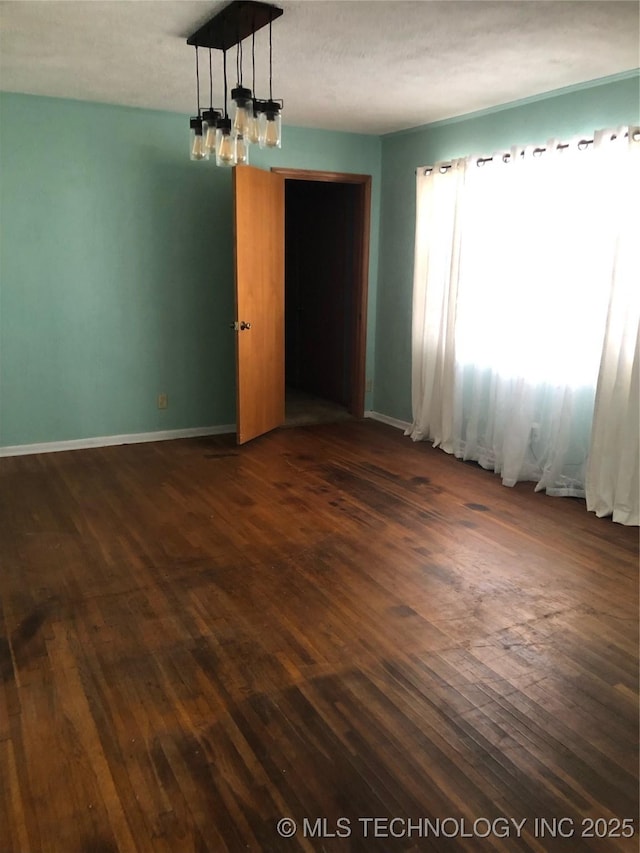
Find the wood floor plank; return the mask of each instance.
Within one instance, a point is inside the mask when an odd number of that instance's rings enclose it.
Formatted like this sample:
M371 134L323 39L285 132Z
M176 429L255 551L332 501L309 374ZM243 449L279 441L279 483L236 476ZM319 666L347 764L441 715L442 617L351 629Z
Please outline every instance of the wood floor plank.
M229 436L0 459L0 851L10 853L223 853L297 851L384 853L420 851L632 851L638 847L638 532L588 514L582 501L547 498L525 483L506 490L495 476L378 423L354 422L279 430L239 448ZM276 822L286 816L298 822L295 838L280 837ZM559 837L554 822L563 817L572 837Z

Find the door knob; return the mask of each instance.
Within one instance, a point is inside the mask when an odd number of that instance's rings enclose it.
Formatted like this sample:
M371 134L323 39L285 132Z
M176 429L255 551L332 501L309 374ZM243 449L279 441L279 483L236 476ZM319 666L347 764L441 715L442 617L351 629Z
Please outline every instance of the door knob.
M251 323L244 321L236 321L230 324L230 328L236 331L251 330Z
M249 322L241 321L240 326L240 330L250 330L251 328L251 323Z

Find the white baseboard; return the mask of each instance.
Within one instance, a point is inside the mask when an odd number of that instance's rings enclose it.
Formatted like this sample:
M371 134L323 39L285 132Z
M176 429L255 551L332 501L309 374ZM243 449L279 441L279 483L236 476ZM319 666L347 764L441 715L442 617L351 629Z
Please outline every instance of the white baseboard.
M62 441L0 447L0 457L4 457L84 449L126 444L143 443L233 433L237 430L235 423L215 426L130 434L105 436Z
M215 426L151 432L94 437L53 442L38 443L0 447L0 457L6 457L65 451L131 444L200 437L223 434L236 433L236 424L225 424ZM410 423L370 410L364 413L365 417L378 421L404 431L410 427Z
M404 431L410 428L411 424L409 423L371 410L369 411L365 411L365 418L369 418L386 424Z

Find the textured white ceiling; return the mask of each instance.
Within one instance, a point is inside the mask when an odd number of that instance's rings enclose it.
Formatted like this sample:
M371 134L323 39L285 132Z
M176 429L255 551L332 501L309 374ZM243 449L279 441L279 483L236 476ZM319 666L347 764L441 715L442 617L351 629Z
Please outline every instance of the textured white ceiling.
M478 110L636 68L640 63L639 2L567 0L435 1L407 2L400 0L283 0L284 15L274 23L274 95L285 100L283 119L287 124L379 134L398 130ZM227 3L165 0L88 0L77 2L14 0L0 3L0 86L4 90L191 113L195 104L194 50L184 40ZM257 95L265 96L263 69L267 68L266 29L256 35ZM214 102L220 103L221 53L214 51ZM202 101L208 100L208 56L202 51ZM251 75L245 47L245 84ZM230 57L230 67L235 69L235 50Z

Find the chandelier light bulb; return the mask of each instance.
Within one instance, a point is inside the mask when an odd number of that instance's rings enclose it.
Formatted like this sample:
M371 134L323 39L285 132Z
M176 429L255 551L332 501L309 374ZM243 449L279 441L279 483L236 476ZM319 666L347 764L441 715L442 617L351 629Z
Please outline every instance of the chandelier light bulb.
M203 132L203 125L201 117L192 117L190 120L190 159L199 161L208 159L209 155L204 143Z
M215 154L216 144L216 130L215 126L213 127L208 127L205 137L205 145L206 149L210 155Z
M218 120L216 134L216 164L219 166L235 166L237 162L236 145L236 138L231 131L231 121L227 118Z
M234 151L235 145L235 141L229 132L221 135L217 150L217 160L219 161L219 165L226 165L230 166L235 164L236 160L236 156Z
M280 105L274 101L266 101L264 104L264 110L260 115L260 148L281 148L281 124Z
M238 86L231 91L232 104L231 105L231 114L232 126L234 135L248 138L250 129L250 124L253 117L253 102L251 90L241 86Z
M251 144L258 144L260 140L260 117L263 107L264 101L254 98L253 101L253 114L249 126L248 139Z
M236 136L236 161L238 165L249 165L249 141L242 136Z
M249 143L254 145L259 143L259 120L257 116L254 116L250 124L248 138Z
M203 133L204 145L209 155L215 155L216 147L216 128L217 122L221 115L220 111L209 109L203 112L202 121L203 119Z
M265 147L279 147L279 134L276 122L268 119L266 124Z
M207 158L207 154L204 147L204 143L202 135L197 135L194 139L192 150L192 160L201 160Z

